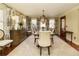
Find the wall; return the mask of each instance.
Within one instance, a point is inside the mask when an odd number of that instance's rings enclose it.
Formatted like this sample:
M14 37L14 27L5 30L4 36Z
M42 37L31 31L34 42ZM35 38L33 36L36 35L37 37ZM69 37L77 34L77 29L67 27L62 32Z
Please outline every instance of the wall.
M65 16L66 16L66 27L67 25L66 30L69 31L75 32L73 34L73 41L74 43L79 45L79 6L76 6L78 7L73 8L70 10L65 12L60 15L59 14L58 20L59 24L58 22L58 34L60 34L60 17ZM66 37L69 39L71 38Z
M60 22L59 17L55 17L55 33L59 35L60 35Z

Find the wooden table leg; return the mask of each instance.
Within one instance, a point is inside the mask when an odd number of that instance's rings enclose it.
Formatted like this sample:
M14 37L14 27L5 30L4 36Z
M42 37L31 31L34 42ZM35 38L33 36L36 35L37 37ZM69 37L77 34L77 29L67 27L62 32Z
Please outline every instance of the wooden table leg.
M36 43L36 39L35 37L34 44Z

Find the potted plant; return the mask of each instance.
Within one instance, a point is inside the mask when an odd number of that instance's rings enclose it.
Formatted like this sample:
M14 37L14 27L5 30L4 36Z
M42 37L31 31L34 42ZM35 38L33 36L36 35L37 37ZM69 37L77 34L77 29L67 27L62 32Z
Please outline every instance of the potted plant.
M23 27L23 23L21 22L19 22L20 29L24 28Z

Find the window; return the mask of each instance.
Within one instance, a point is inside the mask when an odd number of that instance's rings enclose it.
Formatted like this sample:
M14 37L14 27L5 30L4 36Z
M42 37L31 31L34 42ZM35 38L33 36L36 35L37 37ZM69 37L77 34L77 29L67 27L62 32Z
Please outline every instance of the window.
M55 19L50 19L49 22L49 28L55 28Z
M42 22L41 20L40 25L40 30L44 30L42 31L46 30L46 22Z
M31 19L31 24L35 24L33 25L37 26L37 19L33 18L35 19Z
M62 29L64 29L65 25L65 21L66 20L62 19Z
M3 29L3 10L0 10L0 29L4 30Z
M26 28L26 18L23 18L23 28Z
M32 18L31 21L31 30L33 31L37 30L37 19L36 18Z
M12 26L16 31L18 29L19 23L19 16L15 15L16 16L12 16Z

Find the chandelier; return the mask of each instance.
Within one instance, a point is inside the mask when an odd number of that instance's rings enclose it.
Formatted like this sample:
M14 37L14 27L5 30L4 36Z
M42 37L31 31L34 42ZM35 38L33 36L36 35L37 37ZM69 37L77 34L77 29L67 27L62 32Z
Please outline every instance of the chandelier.
M48 19L47 18L44 13L46 11L44 9L42 10L43 14L41 17L41 21L44 22Z

